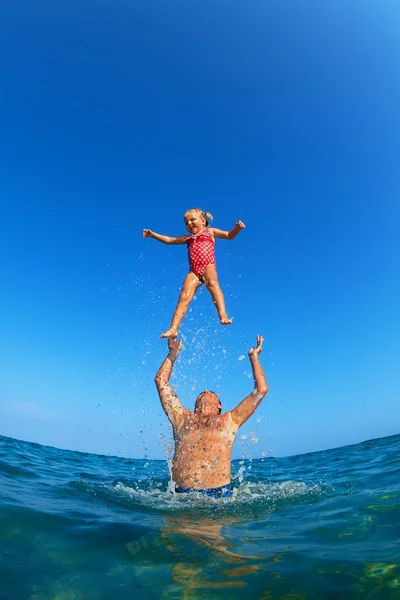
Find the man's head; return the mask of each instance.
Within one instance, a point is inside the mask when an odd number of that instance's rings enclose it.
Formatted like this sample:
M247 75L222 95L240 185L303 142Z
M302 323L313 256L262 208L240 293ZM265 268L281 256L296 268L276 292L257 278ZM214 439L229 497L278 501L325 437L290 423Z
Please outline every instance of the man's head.
M205 390L197 398L195 404L195 413L201 414L205 416L214 415L219 415L222 410L222 406L218 396L213 392Z

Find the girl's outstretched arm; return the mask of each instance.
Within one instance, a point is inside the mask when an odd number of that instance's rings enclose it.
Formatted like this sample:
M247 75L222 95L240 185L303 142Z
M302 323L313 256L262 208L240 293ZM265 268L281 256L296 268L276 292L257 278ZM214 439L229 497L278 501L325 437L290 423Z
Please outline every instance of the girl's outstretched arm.
M230 240L236 237L241 230L246 227L242 221L238 221L233 229L229 231L225 231L214 228L210 228L210 232L214 235L215 238L224 239L228 239Z
M187 237L185 236L174 237L162 235L163 234L158 234L148 229L144 229L142 234L143 238L151 237L152 238L156 239L156 240L166 244L185 244L186 242Z

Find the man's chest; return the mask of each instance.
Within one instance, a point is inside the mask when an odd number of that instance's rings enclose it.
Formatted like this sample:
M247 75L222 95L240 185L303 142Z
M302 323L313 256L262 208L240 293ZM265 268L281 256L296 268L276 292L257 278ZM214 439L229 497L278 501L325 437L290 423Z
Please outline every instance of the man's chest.
M177 432L176 441L186 445L197 446L206 445L208 448L211 445L231 445L236 437L237 429L234 424L221 417L212 417L210 418L198 419L194 418L188 419L184 422Z

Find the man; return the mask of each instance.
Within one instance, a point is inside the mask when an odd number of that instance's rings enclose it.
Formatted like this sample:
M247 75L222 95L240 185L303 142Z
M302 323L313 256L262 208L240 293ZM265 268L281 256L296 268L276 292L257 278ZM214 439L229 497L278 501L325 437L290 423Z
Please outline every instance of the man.
M214 497L224 497L232 494L231 479L231 451L240 426L252 415L268 391L268 387L264 373L259 361L263 340L262 336L257 336L257 346L249 350L249 356L254 378L255 389L234 409L221 415L222 406L217 395L209 391L203 391L196 400L194 413L184 408L169 383L172 369L182 347L182 342L173 337L168 339L169 352L155 377L155 381L162 406L172 425L175 444L175 450L173 460L172 475L177 491L181 493L195 491Z

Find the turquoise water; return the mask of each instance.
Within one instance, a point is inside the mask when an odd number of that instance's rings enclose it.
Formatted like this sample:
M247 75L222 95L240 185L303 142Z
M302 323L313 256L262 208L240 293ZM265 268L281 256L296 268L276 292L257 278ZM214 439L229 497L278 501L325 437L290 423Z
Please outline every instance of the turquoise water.
M400 599L400 435L331 450L286 458L269 458L234 462L234 497L222 500L191 496L176 496L169 491L169 476L166 462L124 459L59 450L0 436L0 600L102 600L227 598L256 599Z

